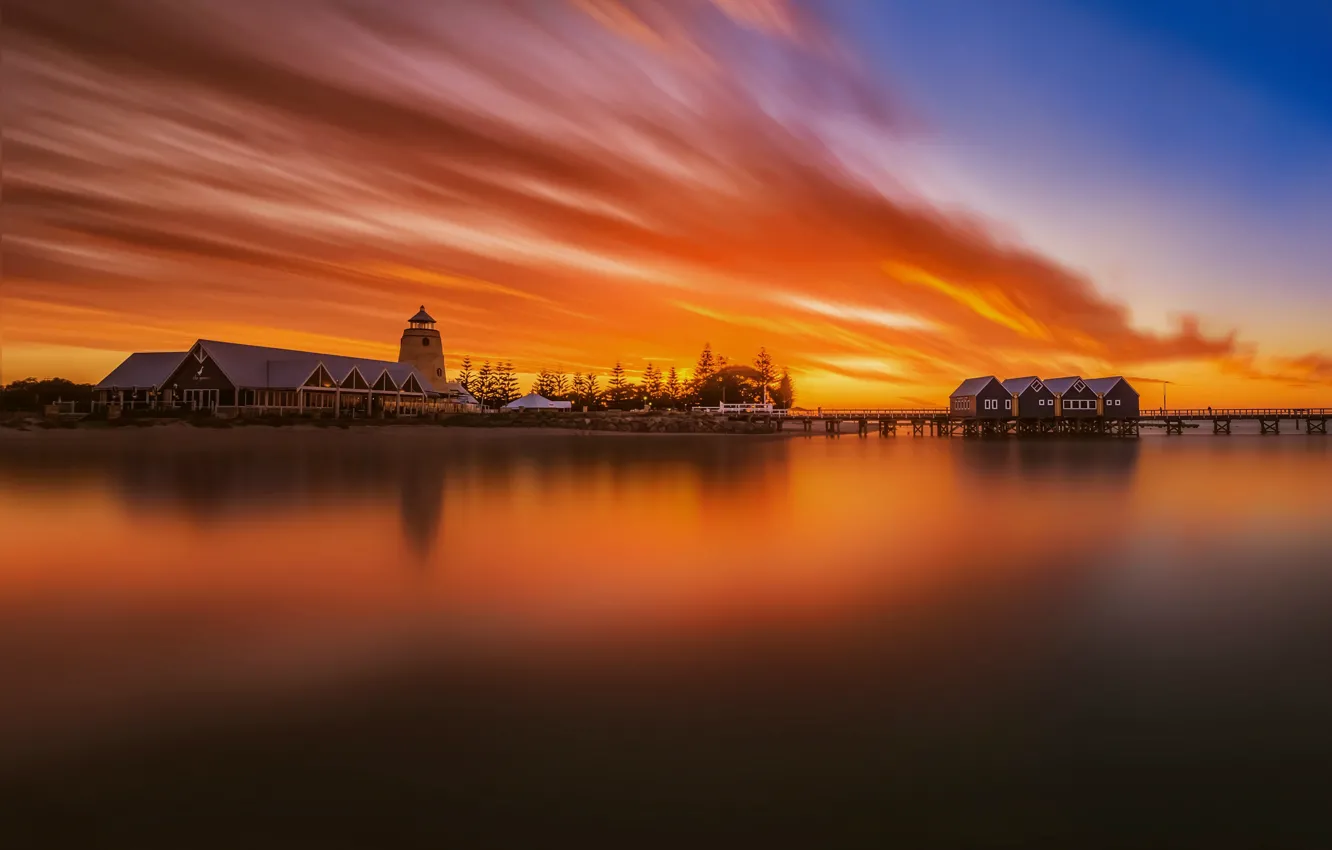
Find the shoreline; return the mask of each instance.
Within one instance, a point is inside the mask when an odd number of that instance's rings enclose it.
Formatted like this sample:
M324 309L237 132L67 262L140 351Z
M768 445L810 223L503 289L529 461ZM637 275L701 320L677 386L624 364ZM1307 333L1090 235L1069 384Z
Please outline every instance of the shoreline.
M694 420L682 417L670 427L653 420L626 424L622 419L556 422L547 421L505 422L463 425L434 420L406 421L341 420L288 420L280 424L263 421L144 419L119 422L52 422L35 418L18 427L6 422L0 429L0 444L113 443L147 440L173 442L215 442L250 441L285 433L307 437L316 434L360 435L357 439L403 438L420 439L428 435L455 438L460 434L479 435L461 439L497 439L565 435L571 437L698 437L723 436L780 438L794 436L803 432L742 421L720 420Z

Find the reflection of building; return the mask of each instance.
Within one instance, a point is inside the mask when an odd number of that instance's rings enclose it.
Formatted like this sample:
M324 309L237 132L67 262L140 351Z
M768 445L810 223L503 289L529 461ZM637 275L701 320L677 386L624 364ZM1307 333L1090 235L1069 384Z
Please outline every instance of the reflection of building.
M436 410L453 396L446 381L440 335L424 308L409 320L401 340L399 361L395 362L199 339L186 353L134 353L95 386L100 404L139 406L183 406L203 410L227 409L284 412L325 411L333 415L384 412L410 414Z
M398 473L399 489L399 510L403 540L416 554L423 556L429 554L439 534L444 514L444 467L442 463L426 464L406 463Z

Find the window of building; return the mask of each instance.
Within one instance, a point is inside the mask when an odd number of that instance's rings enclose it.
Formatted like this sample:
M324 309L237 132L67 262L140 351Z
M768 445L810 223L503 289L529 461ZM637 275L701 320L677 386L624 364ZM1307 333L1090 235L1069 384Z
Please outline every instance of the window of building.
M1005 409L1010 409L1011 411L1012 405L1012 399L1006 399L1005 402Z
M429 338L427 337L423 337L422 340L422 345L428 347L430 342Z

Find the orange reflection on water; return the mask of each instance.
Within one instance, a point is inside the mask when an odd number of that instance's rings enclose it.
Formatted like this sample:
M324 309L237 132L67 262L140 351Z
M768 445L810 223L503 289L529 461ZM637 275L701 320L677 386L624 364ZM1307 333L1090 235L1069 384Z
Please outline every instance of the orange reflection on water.
M789 639L869 618L913 617L961 594L983 599L1019 589L1091 581L1096 588L1147 552L1188 553L1200 545L1216 549L1218 528L1234 539L1270 534L1280 546L1326 544L1328 507L1308 497L1311 478L1332 468L1328 444L1303 437L1071 442L981 442L931 439L636 437L417 429L200 431L169 429L12 435L0 466L0 515L9 555L0 571L0 659L18 695L4 710L13 730L84 727L99 712L133 714L149 701L280 691L371 671L411 652L565 659L644 641L707 645L755 630L784 633Z

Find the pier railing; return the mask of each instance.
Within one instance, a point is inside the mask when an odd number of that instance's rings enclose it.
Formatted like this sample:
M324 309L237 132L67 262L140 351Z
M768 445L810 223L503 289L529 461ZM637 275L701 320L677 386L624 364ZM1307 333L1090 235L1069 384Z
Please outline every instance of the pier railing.
M890 417L904 419L941 417L949 415L949 410L942 408L840 408L794 409L776 408L770 405L725 404L711 407L697 406L691 408L692 412L710 415L737 415L750 414L772 416L784 418L807 418L824 419L828 418L857 419L861 418L876 419Z
M1332 408L1286 408L1161 408L1140 410L1138 418L1214 418L1218 417L1233 418L1303 418L1309 416L1332 416Z

